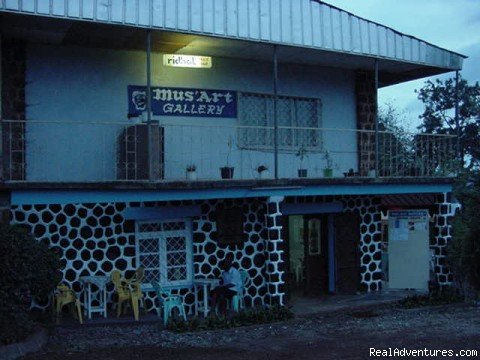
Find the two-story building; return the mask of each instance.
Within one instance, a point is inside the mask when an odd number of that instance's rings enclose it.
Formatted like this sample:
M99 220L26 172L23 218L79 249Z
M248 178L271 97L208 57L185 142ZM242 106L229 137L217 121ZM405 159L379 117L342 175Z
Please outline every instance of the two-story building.
M146 270L146 280L176 286L190 310L194 300L190 285L195 277L219 277L222 258L233 252L238 267L247 270L252 282L245 299L248 305L281 303L298 290L311 294L378 291L386 284L385 248L382 244L382 212L391 209L427 209L432 220L432 233L425 246L433 252L434 278L442 285L452 282L452 275L445 265L445 247L450 238L452 167L455 157L455 137L418 133L405 140L377 125L377 88L432 75L460 70L465 57L316 0L8 0L0 2L1 67L2 197L12 223L28 225L37 239L57 249L62 255L64 280L77 292L81 291L80 275L108 275L115 268L127 273L142 265ZM406 274L421 268L424 274L430 265L427 261L401 270Z

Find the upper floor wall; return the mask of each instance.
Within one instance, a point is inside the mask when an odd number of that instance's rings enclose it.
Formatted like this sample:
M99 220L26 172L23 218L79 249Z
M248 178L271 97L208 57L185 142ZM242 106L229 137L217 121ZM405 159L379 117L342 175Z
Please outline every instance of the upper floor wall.
M145 116L135 117L129 115L129 102L128 85L146 85L146 54L140 51L97 49L72 46L52 46L37 44L26 44L26 71L25 176L28 181L101 181L118 179L118 159L125 128L141 122ZM186 167L195 163L199 179L220 179L219 168L228 164L235 167L235 178L248 179L257 177L256 168L262 164L271 169L272 177L274 163L272 133L272 112L263 120L264 109L252 108L247 123L244 118L250 95L259 94L268 106L268 94L273 94L273 71L271 63L214 57L211 69L174 68L163 66L162 53L152 53L152 86L180 88L228 90L237 97L237 116L228 118L201 116L153 116L163 129L162 151L163 177L170 180L184 179ZM279 125L303 129L285 129L280 137L279 178L297 177L297 169L302 167L309 170L309 176L320 177L326 164L325 150L335 154L334 172L338 176L352 168L357 169L357 154L355 72L351 70L295 65L280 64L278 76L278 92L281 97L278 110L284 120ZM292 109L282 107L296 98L302 107L314 104L317 123L313 125L300 118L296 124L289 123ZM313 146L303 159L295 155L302 143ZM271 127L266 130L257 127Z

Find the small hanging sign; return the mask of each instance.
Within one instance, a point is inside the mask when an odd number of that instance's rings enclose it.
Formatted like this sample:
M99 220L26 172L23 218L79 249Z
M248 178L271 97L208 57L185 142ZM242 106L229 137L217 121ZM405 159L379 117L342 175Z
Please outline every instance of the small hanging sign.
M212 58L208 56L185 55L181 54L163 54L163 62L164 66L175 67L200 68L212 68Z

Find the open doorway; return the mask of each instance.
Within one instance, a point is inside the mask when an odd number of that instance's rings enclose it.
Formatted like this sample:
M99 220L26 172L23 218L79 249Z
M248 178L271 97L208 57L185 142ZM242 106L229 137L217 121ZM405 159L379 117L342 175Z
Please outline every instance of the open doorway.
M288 298L309 297L316 297L328 294L338 293L351 294L358 290L360 282L359 227L358 214L344 213L333 214L326 213L322 214L294 215L286 216L284 224L284 237L286 241L286 266L287 274L286 281Z

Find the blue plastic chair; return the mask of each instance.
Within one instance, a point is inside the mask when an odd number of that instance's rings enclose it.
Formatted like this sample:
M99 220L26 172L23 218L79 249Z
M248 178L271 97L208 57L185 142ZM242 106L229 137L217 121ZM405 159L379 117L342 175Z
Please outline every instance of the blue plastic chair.
M172 295L170 289L166 289L161 287L159 283L153 282L151 284L155 291L160 305L156 310L159 317L160 315L160 306L163 310L163 323L165 327L168 323L168 319L174 309L177 308L179 312L180 316L182 316L185 322L187 320L182 299L182 297L178 295Z
M245 309L245 304L244 299L246 288L248 288L251 284L251 280L249 276L247 271L243 270L239 270L242 280L242 286L237 294L233 296L231 301L232 303L233 310L237 312L241 309Z

